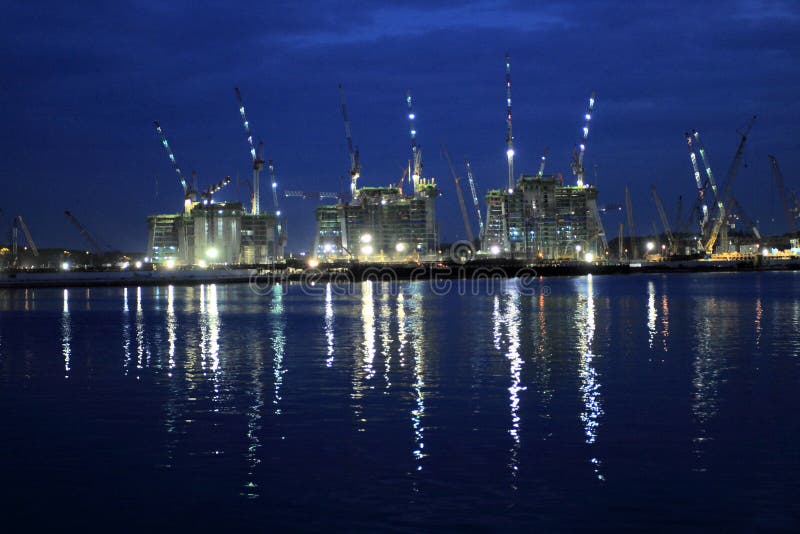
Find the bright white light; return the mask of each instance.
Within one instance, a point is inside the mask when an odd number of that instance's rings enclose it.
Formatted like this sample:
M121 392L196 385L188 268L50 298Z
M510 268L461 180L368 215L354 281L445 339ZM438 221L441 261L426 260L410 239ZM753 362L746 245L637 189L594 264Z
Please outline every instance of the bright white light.
M120 266L123 270L128 268L130 264L128 263L130 262L123 262Z
M576 252L580 252L582 249L581 245L576 245L575 248Z
M61 266L62 270L66 270L65 271L70 269L70 265L69 262L63 262Z
M769 254L769 252L767 248L764 248L762 251L762 255L765 257L767 257Z
M490 248L490 250L491 254L496 255L498 255L500 252L500 247L496 245L492 245Z
M323 251L326 253L331 253L333 249L333 245L329 243L325 243L323 246Z
M367 256L372 254L374 249L371 245L365 245L361 247L361 252L363 255L367 255Z
M511 148L507 150L507 156L508 158L512 158L515 154L515 151Z
M652 251L654 247L655 246L653 242L649 241L646 244L646 248L648 251Z
M279 210L277 211L276 212L276 216L279 217L281 216L281 211Z
M507 190L508 194L513 194L514 191L513 188L510 188Z
M135 264L136 269L140 269L142 266L142 261L136 261Z
M204 259L203 261L202 259L198 261L198 265L200 268L204 268L208 265L207 264Z
M408 116L408 117L410 120L414 120L415 119L415 115L414 113L410 113Z
M173 269L175 266L175 261L171 259L170 259L165 262L165 267L166 265L167 269Z
M370 234L362 234L360 238L361 243L371 243L372 241L372 235Z
M405 243L397 243L395 247L396 251L398 252L402 252L406 250L406 248L407 248Z
M590 114L586 114L585 117L585 118L587 121L591 119L591 115Z
M219 252L217 248L211 247L206 250L206 256L210 259L215 259L219 256Z
M594 260L594 256L592 253L588 253L588 251L585 255L585 261L588 263L592 263Z
M277 184L276 182L272 182L272 184L271 184L273 189L276 189L277 188Z
M148 263L150 262L150 258L149 257L145 257L144 260L144 262Z
M313 269L317 267L318 267L319 263L318 259L312 258L308 260L308 266Z

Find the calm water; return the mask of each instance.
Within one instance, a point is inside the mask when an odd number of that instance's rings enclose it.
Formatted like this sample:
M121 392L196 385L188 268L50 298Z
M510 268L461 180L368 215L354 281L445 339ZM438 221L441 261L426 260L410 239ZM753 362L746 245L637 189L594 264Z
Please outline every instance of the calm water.
M559 278L538 280L533 295L513 283L481 288L478 295L436 294L427 283L364 284L348 291L319 285L310 296L298 286L277 287L269 295L258 295L244 285L0 291L0 507L5 522L24 520L29 525L189 528L374 529L389 527L405 530L517 529L534 526L547 530L641 528L754 530L800 528L800 272Z

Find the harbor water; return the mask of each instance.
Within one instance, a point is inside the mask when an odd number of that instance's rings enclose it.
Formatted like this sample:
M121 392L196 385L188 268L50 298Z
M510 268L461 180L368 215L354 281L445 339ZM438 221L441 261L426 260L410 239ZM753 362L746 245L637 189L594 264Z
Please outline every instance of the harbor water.
M800 272L754 272L719 274L651 274L538 278L529 281L417 282L259 286L214 284L186 286L0 290L0 463L3 519L29 528L330 530L572 530L577 529L798 530L800 519Z

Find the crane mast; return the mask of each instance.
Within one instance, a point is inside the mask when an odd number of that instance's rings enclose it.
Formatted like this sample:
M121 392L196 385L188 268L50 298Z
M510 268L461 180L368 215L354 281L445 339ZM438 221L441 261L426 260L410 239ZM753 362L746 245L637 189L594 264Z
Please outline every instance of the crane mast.
M351 196L354 200L357 187L357 181L360 176L361 167L359 161L359 152L357 147L354 149L351 133L350 125L342 83L338 85L342 112L344 122L345 134L349 152L350 162L351 190Z
M593 91L589 98L588 109L584 116L584 125L582 129L582 136L578 144L573 151L573 157L572 170L577 179L577 185L582 187L584 184L584 175L585 171L583 165L583 161L589 132L589 128L595 102L595 94Z
M793 211L788 198L782 174L779 167L776 157L773 155L768 155L779 192L787 220L789 232L793 234L797 232L796 222Z
M34 256L39 256L39 251L21 215L17 215L14 221L12 233L12 252L14 264L16 265L18 258L18 228L21 228Z
M542 178L544 173L546 162L546 160L549 155L549 148L545 148L543 155L541 156L540 165L538 170L537 175L538 178Z
M705 187L701 176L694 148L692 136L687 131L685 135L687 142L690 160L692 167L698 192L698 195L695 208L692 210L693 212L697 209L702 209L700 227L701 233L704 229L708 220L708 208L704 198ZM694 214L690 214L690 218Z
M422 169L421 148L416 141L416 133L415 122L416 116L413 110L412 96L410 90L407 90L406 99L408 110L408 117L410 125L410 131L412 154L412 170L411 175L415 194L417 191L419 179L421 178Z
M188 214L191 210L192 202L197 199L195 197L196 192L187 181L180 167L177 162L173 152L159 122L154 120L154 125L174 169L183 189L184 195L184 211Z
M458 176L453 165L448 151L443 142L442 145L442 150L446 159L455 183L456 191L467 238L470 242L474 242L474 235L469 220L463 194Z
M651 191L660 218L669 244L670 253L675 254L677 249L676 242L669 223L661 200L655 187L656 186L652 186Z
M283 223L282 222L281 213L278 202L277 186L278 186L274 168L273 160L269 160L268 165L271 181L272 192L274 209L275 209L276 224L276 228L278 236L278 246L281 248L286 245L287 239ZM282 252L278 255L282 256Z
M514 175L513 160L515 152L513 146L512 112L511 89L510 56L507 52L505 60L506 70L506 91L507 117L507 128L506 141L507 149L508 171L508 191L513 193L514 183Z
M239 108L239 112L241 116L247 139L253 164L253 201L251 209L252 214L256 215L260 214L260 194L259 181L260 173L264 166L265 162L261 153L263 149L263 143L259 143L258 152L254 143L249 121L248 121L242 97L239 88L235 87L235 93Z
M484 225L474 182L474 179L472 174L470 162L467 159L466 164L466 170L474 207L476 212L479 225L479 237L483 236Z

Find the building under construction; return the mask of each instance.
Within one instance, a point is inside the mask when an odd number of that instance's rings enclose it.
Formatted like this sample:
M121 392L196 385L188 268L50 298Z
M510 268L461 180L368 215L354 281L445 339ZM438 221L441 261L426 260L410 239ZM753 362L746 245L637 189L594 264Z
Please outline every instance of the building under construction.
M438 252L438 231L435 219L435 200L440 193L433 180L419 179L414 182L414 195L404 195L399 187L366 187L355 190L354 201L349 203L341 202L336 205L318 207L316 211L317 228L314 247L314 255L323 260L331 260L360 258L365 261L399 261L409 259L429 259Z
M486 194L487 216L482 245L483 251L494 256L535 260L586 259L587 253L597 257L603 253L603 231L596 204L597 190L594 186L564 186L561 174L551 175L522 175L514 187L509 189L491 190Z

